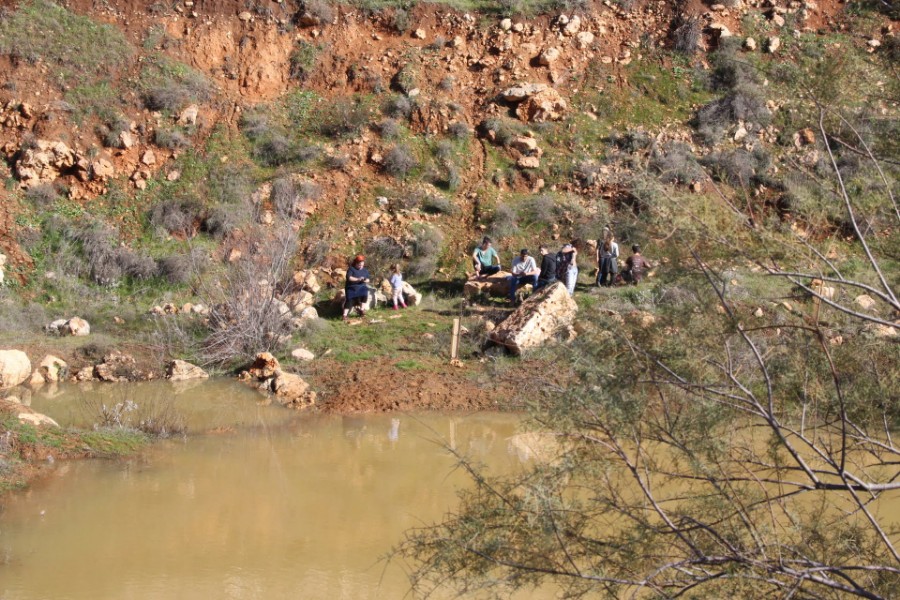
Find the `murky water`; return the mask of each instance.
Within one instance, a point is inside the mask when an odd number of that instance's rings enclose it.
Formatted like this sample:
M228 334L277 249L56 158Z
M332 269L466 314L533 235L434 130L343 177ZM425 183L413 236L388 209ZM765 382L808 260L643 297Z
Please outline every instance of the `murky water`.
M466 483L443 443L499 470L517 469L524 457L509 440L517 431L517 416L485 413L471 416L399 415L354 417L299 415L275 406L257 406L258 396L237 385L211 382L177 394L165 384L99 387L92 392L65 390L56 397L36 394L31 405L65 423L90 423L81 405L85 394L111 394L107 402L151 398L178 408L193 431L213 431L162 442L140 458L124 461L78 461L58 465L51 475L22 493L6 496L0 516L0 597L4 600L37 599L270 598L402 598L408 588L402 566L379 561L408 528L435 520L455 505L455 490Z

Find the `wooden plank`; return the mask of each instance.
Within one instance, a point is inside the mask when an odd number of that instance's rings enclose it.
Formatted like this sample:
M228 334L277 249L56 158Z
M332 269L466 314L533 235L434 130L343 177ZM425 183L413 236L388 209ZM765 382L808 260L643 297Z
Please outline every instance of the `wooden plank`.
M451 360L458 359L459 342L460 328L460 318L453 318L453 327L451 339Z

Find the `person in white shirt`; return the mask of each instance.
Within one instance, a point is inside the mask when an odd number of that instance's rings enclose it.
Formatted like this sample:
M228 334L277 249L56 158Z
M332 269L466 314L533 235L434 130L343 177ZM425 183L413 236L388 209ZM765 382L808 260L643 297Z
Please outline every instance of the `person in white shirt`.
M401 271L401 265L398 263L393 266L392 270L392 274L389 280L392 288L393 302L393 310L398 310L398 305L403 308L407 308L403 291L403 279Z
M510 280L510 286L509 298L511 302L515 302L516 290L520 285L531 284L533 289L537 287L540 270L537 266L534 258L530 256L527 249L522 249L517 257L513 259Z

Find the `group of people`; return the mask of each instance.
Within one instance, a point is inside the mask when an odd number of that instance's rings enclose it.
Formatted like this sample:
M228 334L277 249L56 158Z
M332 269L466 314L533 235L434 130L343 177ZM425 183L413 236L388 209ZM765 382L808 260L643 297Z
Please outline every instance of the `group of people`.
M530 284L534 291L561 280L570 295L574 295L578 275L577 252L575 241L564 244L555 254L545 244L539 245L540 263L524 248L512 259L509 292L509 300L514 303L517 291L523 285ZM597 285L603 287L613 286L620 281L637 285L652 266L642 255L638 244L632 246L632 255L627 258L624 269L620 275L619 262L619 246L607 228L596 252L597 272ZM365 257L361 254L355 256L347 269L342 319L347 320L351 310L357 310L360 316L364 316L370 293L371 274L365 267ZM484 237L480 245L473 250L472 259L476 278L485 278L501 271L500 258L489 237ZM406 308L403 290L403 277L400 264L394 264L391 270L390 283L392 291L392 309Z
M515 301L517 289L529 283L535 291L557 281L562 281L570 295L574 295L578 272L577 258L578 251L574 241L562 246L559 251L551 253L547 245L539 245L540 266L524 247L512 261L509 290L509 298L511 302ZM637 244L632 246L633 253L626 261L624 271L619 275L619 247L613 235L607 230L602 241L598 245L596 254L597 270L597 286L608 287L622 281L637 285L650 268L650 263L642 256L640 248ZM501 270L500 258L489 237L484 237L481 244L474 249L472 259L476 278L484 278L497 273Z

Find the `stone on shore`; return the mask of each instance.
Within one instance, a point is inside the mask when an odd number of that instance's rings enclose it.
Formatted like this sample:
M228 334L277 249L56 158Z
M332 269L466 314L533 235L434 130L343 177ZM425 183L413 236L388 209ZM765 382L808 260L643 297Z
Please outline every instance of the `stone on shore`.
M45 382L57 382L64 381L68 373L68 364L60 358L52 355L46 355L40 362L35 372L40 374Z
M12 388L23 383L28 380L31 374L31 365L30 361L25 353L19 350L0 350L0 389L4 390Z
M167 367L167 378L171 381L182 381L209 377L208 373L201 368L186 361L175 359Z
M489 340L505 347L514 354L518 355L524 351L544 345L559 332L571 326L577 313L577 305L561 282L554 282L531 296L490 334Z

